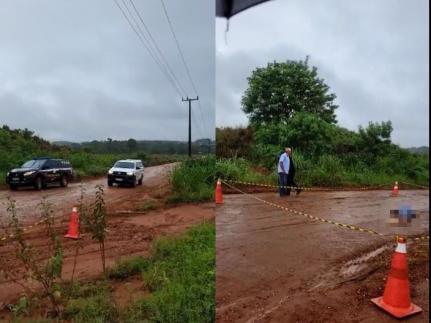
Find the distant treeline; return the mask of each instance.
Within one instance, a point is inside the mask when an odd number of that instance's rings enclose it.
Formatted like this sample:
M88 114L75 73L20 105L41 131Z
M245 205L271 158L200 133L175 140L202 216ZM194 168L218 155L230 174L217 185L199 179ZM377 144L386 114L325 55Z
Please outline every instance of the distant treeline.
M147 154L188 154L188 143L183 141L150 140L137 140L132 138L127 140L115 140L108 138L107 140L99 141L96 140L87 142L77 143L61 141L55 142L53 143L58 146L68 147L75 150L83 149L89 152L98 153L112 153L116 154L141 152ZM200 139L192 142L192 154L202 154L215 153L215 141L208 139Z
M95 141L82 144L78 144L63 142L60 144L54 144L36 135L30 129L11 129L8 125L3 125L0 129L0 185L4 184L6 173L12 169L21 165L26 161L33 158L42 156L68 159L72 164L78 177L93 176L104 175L117 159L132 158L136 158L144 161L145 166L149 166L180 161L187 158L187 144L183 142L155 141L143 142L134 142L134 140L122 141L107 140L106 142ZM207 140L193 142L193 154L204 154L208 152ZM214 151L214 142L211 142L212 146L210 150Z
M419 155L429 155L429 147L425 146L420 146L422 147L411 147L406 149L412 153Z

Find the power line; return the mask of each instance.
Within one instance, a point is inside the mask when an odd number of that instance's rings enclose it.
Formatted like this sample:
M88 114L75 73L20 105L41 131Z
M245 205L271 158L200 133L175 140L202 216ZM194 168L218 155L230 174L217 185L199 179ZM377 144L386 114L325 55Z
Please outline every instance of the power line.
M151 43L145 35L145 34L124 0L121 0L124 6L129 14L135 25L134 25L125 11L120 5L117 0L114 0L115 3L128 23L129 25L138 37L140 41L150 55L161 71L178 94L182 97L182 92L186 93L185 92L177 78L164 57L162 52L158 46L154 38L146 25L143 20L132 0L129 0L145 29L149 35L152 41L153 46L154 46L159 54L159 57L153 47L151 47ZM204 124L198 123L195 118L194 114L192 114L193 120L196 126L197 133L199 133L203 139L203 131L202 133L200 126L204 127ZM198 101L198 102L200 106L200 102Z
M125 0L122 0L124 6L132 19L139 30L142 36L152 47L150 47L153 51L153 55L159 58L159 62L163 65L163 63L175 82L182 93L186 94L186 92L179 81L166 59L152 34L135 4L134 4L133 0L129 0L129 2L140 22L143 26L145 30L148 35L150 40L146 37L144 32L140 26L139 22L135 18L128 6L125 2ZM205 131L202 129L205 129L205 125L196 121L194 113L192 116L193 122L196 126L197 134L203 138ZM203 123L203 121L201 115L201 119ZM198 102L200 106L200 102L198 101Z
M195 95L198 95L198 92L191 76L191 74L187 64L185 58L178 40L175 33L172 22L171 21L168 13L167 8L163 0L160 0L163 8L164 13L170 28L170 30L175 41L176 46L179 53L185 69L189 80L195 93ZM198 101L198 103L202 125L206 124L205 123L203 119L202 107L200 103L200 101Z
M181 93L186 93L182 87L175 74L165 60L163 55L161 55L161 59L157 54L157 53L151 45L151 43L148 39L140 26L139 22L136 20L125 1L126 0L122 0L122 2L127 11L138 29L138 30L147 43L148 47L152 50L153 56L154 56L158 59L159 63L164 69L166 74L170 75L169 76L177 86L180 89Z
M158 66L169 82L175 90L179 96L183 96L182 95L180 90L172 78L163 67L161 64L154 55L150 48L147 45L141 35L136 29L130 20L126 13L116 0L113 0L125 18L132 29L138 37L140 41Z
M177 82L181 90L186 94L186 92L181 86L181 84L176 77L174 72L173 72L164 56L162 51L158 45L151 32L135 4L133 0L129 0L130 3L137 16L144 27L154 47L165 64ZM198 101L200 111L201 115L201 119L202 123L197 122L194 114L192 115L193 121L196 126L197 132L203 139L205 133L204 129L206 127L202 118L202 110L200 101ZM189 79L191 79L189 73ZM134 22L139 25L136 21ZM143 32L142 30L141 28L141 32ZM183 59L184 61L184 56ZM194 83L193 86L194 88Z
M129 1L132 6L134 11L138 17L140 21L144 27L154 47L167 68L170 72L184 94L186 94L186 92L182 87L175 74L168 63L165 57L160 49L158 45L144 21L140 13L136 7L133 1L134 0L129 0ZM139 26L138 27L141 31L143 33L142 29L140 28L138 23L137 23L135 19L135 23ZM124 4L124 0L122 0L123 2Z
M169 17L166 6L165 5L163 0L160 0L163 8L164 13L168 22L171 32L175 41L176 46L179 52L186 71L188 77L191 83L193 89L196 94L197 92L197 91L194 83L191 76L189 69L182 51L178 40L174 31L173 25Z

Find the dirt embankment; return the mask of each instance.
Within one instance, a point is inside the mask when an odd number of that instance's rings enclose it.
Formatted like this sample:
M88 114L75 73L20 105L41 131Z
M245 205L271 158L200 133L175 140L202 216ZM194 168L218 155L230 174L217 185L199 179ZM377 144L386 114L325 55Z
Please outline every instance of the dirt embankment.
M168 173L172 165L147 167L143 186L132 188L123 188L119 187L105 188L108 217L108 222L106 244L107 265L109 266L122 257L133 255L144 255L148 254L152 241L158 236L178 234L183 232L191 226L200 222L213 219L214 215L214 208L212 203L167 207L163 205L163 198L169 193ZM72 184L66 189L54 188L39 192L30 190L14 192L0 192L0 200L4 202L7 194L12 193L12 197L17 201L18 213L23 220L28 223L34 223L39 213L36 209L42 195L46 196L52 207L56 216L56 231L62 235L66 233L71 210L80 196L80 185ZM81 237L80 242L83 247L79 252L75 274L76 279L85 280L100 276L102 269L99 251L99 245L93 241L89 235L84 233ZM25 239L31 244L41 260L46 260L46 253L47 237L41 224L25 232ZM0 242L0 256L5 270L13 270L19 278L22 265L15 258L12 244L7 240ZM15 300L23 290L17 283L0 278L0 307ZM77 241L63 238L62 243L64 256L63 275L65 279L71 278ZM89 201L94 198L94 185L105 184L105 179L98 179L83 183L86 190L86 195ZM158 209L146 212L136 211L149 199L157 201ZM3 219L6 215L3 207L0 214Z

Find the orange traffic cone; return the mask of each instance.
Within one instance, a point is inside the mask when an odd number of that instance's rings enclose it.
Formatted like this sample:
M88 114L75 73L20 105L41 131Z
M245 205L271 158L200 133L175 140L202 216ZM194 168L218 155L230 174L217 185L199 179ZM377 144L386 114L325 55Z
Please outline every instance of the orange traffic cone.
M411 303L407 268L406 245L405 238L400 237L398 241L397 247L392 258L391 269L388 276L383 296L371 299L374 304L398 318L400 318L421 312L423 310L415 304Z
M70 217L69 228L68 232L64 237L68 238L77 239L79 238L79 216L76 207L73 207L72 212Z
M396 181L393 187L391 194L391 196L395 197L399 195L398 182Z
M217 184L215 192L215 200L216 204L223 204L222 188L221 181L219 178L217 181Z

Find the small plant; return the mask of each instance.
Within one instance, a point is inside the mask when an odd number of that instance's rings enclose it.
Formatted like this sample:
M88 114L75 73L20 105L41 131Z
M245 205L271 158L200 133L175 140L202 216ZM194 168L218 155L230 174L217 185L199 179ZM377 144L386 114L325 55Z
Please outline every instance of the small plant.
M21 223L20 223L16 208L16 203L13 199L8 199L7 208L7 212L10 216L9 227L16 258L23 264L24 272L24 277L18 277L14 271L10 270L3 270L3 275L22 286L29 292L32 291L20 280L23 278L30 278L35 280L40 283L44 291L44 295L50 300L52 316L56 316L60 315L61 295L59 285L61 281L63 258L63 254L60 240L54 229L54 219L50 205L44 198L39 205L41 212L41 222L45 225L46 233L49 239L49 243L44 251L50 255L46 261L41 263L39 253L25 240ZM17 307L21 309L27 302L22 299ZM22 313L22 310L17 311Z
M78 223L78 232L82 232L86 223L88 222L88 210L87 205L86 205L84 200L85 194L85 189L83 185L81 183L80 188L80 196L78 202L78 209L79 219L80 219ZM75 243L75 251L73 261L73 266L72 273L69 286L71 289L74 285L74 278L79 252L83 247L82 239L77 239Z
M85 217L85 221L87 224L92 236L92 239L99 242L99 246L102 263L103 273L106 274L106 266L105 247L106 229L107 225L106 218L106 207L104 199L104 191L102 185L96 185L96 195L94 204L91 212L89 212L88 217Z
M26 315L28 316L30 313L30 301L28 297L26 296L21 296L17 303L11 306L11 310L14 314L15 316Z

